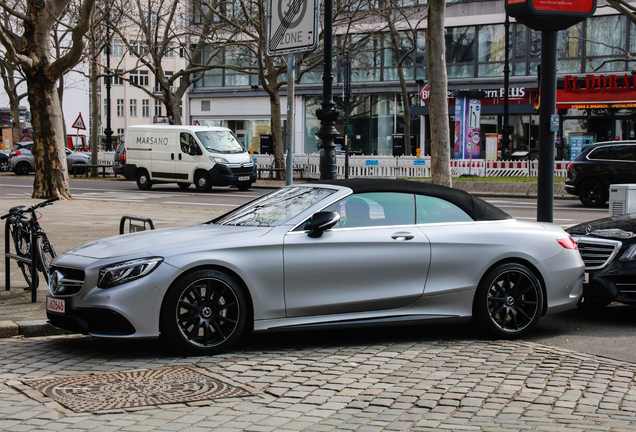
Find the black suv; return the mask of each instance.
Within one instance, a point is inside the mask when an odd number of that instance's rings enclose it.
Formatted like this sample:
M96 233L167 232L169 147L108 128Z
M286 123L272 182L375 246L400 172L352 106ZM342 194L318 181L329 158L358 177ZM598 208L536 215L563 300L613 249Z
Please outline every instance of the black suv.
M608 201L609 195L608 191L611 184L636 183L636 141L615 141L613 142L603 142L584 147L579 155L574 158L567 166L567 178L565 182L565 190L570 194L578 196L583 205L589 207L601 207Z

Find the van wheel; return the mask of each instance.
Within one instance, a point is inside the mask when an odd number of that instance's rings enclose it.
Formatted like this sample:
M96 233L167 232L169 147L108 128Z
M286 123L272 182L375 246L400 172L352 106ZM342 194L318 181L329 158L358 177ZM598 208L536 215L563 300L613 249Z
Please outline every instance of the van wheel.
M182 189L184 189L184 190L189 188L191 184L189 183L182 183L180 182L176 184Z
M237 186L240 191L247 191L252 185L252 183L247 183L245 184L240 184Z
M143 170L138 171L136 178L137 185L139 189L144 190L150 190L152 186L153 183L148 173L145 169L141 169Z
M212 186L210 177L207 172L199 172L195 174L195 186L198 191L203 192L207 192L211 190Z

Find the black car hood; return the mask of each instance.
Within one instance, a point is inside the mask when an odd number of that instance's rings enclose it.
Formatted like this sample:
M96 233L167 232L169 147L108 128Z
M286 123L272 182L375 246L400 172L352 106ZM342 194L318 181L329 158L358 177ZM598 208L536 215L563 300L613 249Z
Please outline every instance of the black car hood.
M636 242L636 212L632 214L603 218L573 226L565 230L572 235L587 235L595 237L610 238L618 239L624 242Z

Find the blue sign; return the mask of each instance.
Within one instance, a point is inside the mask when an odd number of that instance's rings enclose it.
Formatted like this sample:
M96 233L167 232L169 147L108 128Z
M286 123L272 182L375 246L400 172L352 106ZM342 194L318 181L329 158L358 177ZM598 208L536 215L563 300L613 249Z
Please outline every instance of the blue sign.
M550 132L558 132L559 128L559 115L557 114L552 114L554 115L550 115Z
M370 166L375 166L379 165L379 161L377 160L366 160L365 165Z
M415 160L414 163L414 165L426 165L426 160Z

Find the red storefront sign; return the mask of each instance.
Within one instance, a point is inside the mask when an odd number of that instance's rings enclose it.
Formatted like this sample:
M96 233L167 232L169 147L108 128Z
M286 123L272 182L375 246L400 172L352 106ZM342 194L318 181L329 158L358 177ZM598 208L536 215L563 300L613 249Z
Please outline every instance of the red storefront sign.
M592 12L595 8L595 0L532 0L532 8L537 12L556 12L577 13L582 13L586 14Z
M573 108L584 109L607 108L632 108L636 107L636 81L633 74L590 75L584 77L569 75L564 76L564 82L563 89L558 89L556 101L557 109L566 109Z

